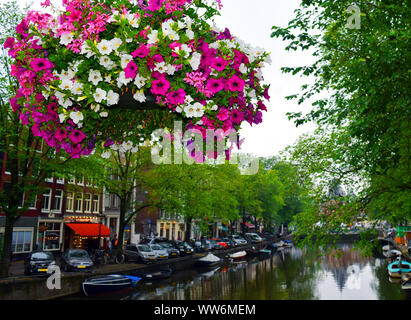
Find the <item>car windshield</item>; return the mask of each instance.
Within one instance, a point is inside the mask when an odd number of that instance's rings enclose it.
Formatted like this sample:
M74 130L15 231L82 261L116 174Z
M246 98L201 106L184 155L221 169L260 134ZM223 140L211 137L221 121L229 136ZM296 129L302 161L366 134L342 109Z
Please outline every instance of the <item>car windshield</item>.
M159 244L164 248L172 248L172 245L169 243L164 242L164 243Z
M156 250L163 250L163 248L159 245L151 245L151 249Z
M31 260L52 260L54 259L52 254L48 252L36 252L38 253L33 253L31 258L33 259Z
M138 245L138 250L144 252L150 252L153 250L149 249L151 248L145 245L140 245L139 247Z
M69 252L69 257L74 258L87 258L89 257L87 252L84 250L74 250Z

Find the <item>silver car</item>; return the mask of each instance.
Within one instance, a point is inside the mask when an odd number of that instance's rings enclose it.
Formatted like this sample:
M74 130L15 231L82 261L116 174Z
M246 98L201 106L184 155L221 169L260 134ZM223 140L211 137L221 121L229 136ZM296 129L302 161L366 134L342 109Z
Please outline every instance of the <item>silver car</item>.
M155 262L157 261L157 254L147 245L142 245L144 244L139 245L131 244L132 245L127 245L125 251L126 260L130 261L133 260L138 262L142 262L146 263Z
M161 246L157 244L149 244L150 248L157 254L157 260L163 260L168 259L169 255L167 250Z

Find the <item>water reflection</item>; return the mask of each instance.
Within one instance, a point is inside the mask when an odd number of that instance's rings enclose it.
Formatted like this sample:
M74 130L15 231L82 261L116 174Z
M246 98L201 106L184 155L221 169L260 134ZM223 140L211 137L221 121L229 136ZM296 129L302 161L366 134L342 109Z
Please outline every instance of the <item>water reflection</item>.
M344 244L339 248L343 251L341 256L330 255L320 259L315 253L305 249L290 248L277 253L265 260L254 259L238 263L229 263L212 270L187 270L175 273L172 278L150 284L143 284L131 295L124 299L143 300L306 300L341 300L345 299L356 300L399 300L407 298L399 285L390 282L387 272L387 260L363 257L348 244Z

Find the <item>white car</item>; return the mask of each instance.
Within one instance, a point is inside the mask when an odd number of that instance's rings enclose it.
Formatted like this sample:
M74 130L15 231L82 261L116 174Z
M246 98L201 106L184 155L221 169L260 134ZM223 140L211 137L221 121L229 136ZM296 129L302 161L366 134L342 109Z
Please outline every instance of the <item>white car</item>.
M169 258L169 254L167 250L163 247L158 244L150 244L149 246L151 249L157 256L157 260L164 260Z
M245 235L251 239L253 241L251 242L256 242L258 243L263 241L263 240L260 236L255 233L246 233Z
M232 237L233 241L237 243L239 245L247 245L247 241L243 238L238 235L233 235Z

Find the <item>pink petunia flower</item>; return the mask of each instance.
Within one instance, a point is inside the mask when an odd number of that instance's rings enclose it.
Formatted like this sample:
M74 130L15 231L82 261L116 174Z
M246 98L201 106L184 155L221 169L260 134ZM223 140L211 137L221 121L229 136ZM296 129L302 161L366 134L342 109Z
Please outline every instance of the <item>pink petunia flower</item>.
M81 143L86 137L86 136L82 131L78 130L73 130L69 136L68 137L72 142L78 144L76 143Z
M221 108L218 114L217 113L217 117L220 121L224 121L228 119L230 115L229 110L228 110L225 108Z
M149 47L144 44L141 44L139 48L131 53L131 54L134 58L138 57L140 58L144 58L149 55L150 51Z
M133 60L129 62L124 71L125 71L125 77L128 78L135 78L137 74L138 68L135 62Z
M176 91L170 91L172 92L168 93L167 98L169 102L169 103L173 105L184 104L186 95L186 91L185 93L184 89L181 88Z
M30 66L35 72L39 72L43 70L50 69L54 66L48 59L39 58L35 58L30 62Z
M241 92L244 90L245 82L244 80L235 75L233 77L228 80L226 85L228 90L232 91L233 92L237 92L235 91Z
M213 93L213 95L220 91L224 89L224 83L222 79L218 79L210 78L207 82L206 89Z
M159 78L159 79L152 82L151 92L156 95L166 95L167 92L170 87L170 82L168 81L163 77L164 78Z

